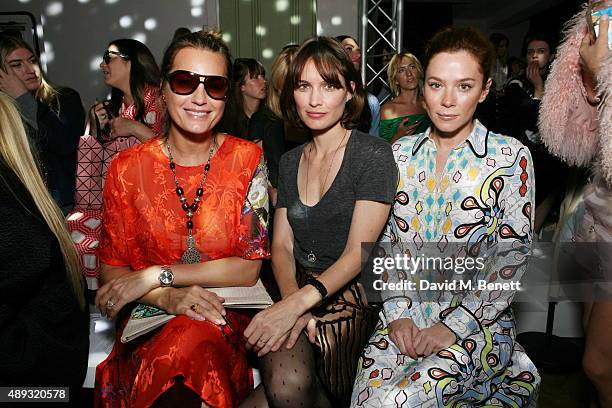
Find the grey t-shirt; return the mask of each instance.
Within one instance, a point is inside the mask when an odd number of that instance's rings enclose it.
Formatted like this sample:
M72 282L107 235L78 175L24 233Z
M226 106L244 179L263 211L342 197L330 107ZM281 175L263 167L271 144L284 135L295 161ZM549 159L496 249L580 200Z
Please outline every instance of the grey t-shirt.
M397 186L397 169L390 144L381 139L353 129L347 144L341 167L331 185L318 203L311 207L304 205L300 200L297 185L297 176L300 159L305 145L299 146L283 155L279 167L279 177L278 208L287 208L287 216L294 235L294 256L297 262L304 267L318 271L323 271L335 263L344 250L348 236L356 200L374 201L392 204ZM316 261L312 262L307 259L311 250L316 256Z

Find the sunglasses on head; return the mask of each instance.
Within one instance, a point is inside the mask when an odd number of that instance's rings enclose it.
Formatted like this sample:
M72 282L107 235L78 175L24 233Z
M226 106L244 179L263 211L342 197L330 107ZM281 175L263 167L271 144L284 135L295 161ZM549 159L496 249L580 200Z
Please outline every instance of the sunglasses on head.
M227 96L229 88L229 80L223 76L209 75L204 75L182 70L177 70L167 75L167 79L171 90L175 93L181 95L189 95L196 91L201 82L204 84L204 88L206 92L212 99L219 100L224 100Z
M106 50L104 54L103 55L103 60L105 64L109 64L110 63L112 59L111 54L122 58L126 60L130 59L129 58L128 56L124 54L117 51Z

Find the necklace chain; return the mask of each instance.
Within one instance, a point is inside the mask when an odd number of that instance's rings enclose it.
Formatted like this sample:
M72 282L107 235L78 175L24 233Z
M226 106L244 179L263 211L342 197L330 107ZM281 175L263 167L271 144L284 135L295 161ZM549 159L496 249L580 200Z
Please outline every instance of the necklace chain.
M333 154L325 176L323 184L320 188L320 196L319 201L323 195L323 191L327 183L328 177L336 155L342 145L344 140L350 132L347 128L345 133ZM306 169L306 194L305 200L308 204L308 196L309 174L310 160L312 156L312 147L313 143L312 141L310 147L309 145L308 155L306 163L307 168ZM314 263L318 260L312 248L315 246L315 240L311 238L312 242L312 246L307 256L308 261L311 263ZM309 230L309 219L311 208L306 204L306 224Z
M174 178L174 182L176 187L175 191L181 204L181 208L185 211L187 218L186 226L188 231L187 244L187 248L182 257L183 263L197 263L201 261L201 256L195 245L195 239L193 236L193 217L197 211L203 195L203 189L210 167L211 160L217 145L215 136L212 141L207 160L203 167L202 177L196 191L196 193L193 201L190 205L184 194L185 193L179 182L176 172L176 167L169 142L165 143L168 152L169 162L169 166Z
M326 172L323 184L319 187L320 199L323 195L323 191L327 183L328 177L336 155L342 145L343 142L350 131L347 129L336 149L335 149ZM308 202L308 186L309 176L310 158L311 160L313 142L310 143L308 154L308 158L306 164L307 164L306 185L306 194L305 201Z

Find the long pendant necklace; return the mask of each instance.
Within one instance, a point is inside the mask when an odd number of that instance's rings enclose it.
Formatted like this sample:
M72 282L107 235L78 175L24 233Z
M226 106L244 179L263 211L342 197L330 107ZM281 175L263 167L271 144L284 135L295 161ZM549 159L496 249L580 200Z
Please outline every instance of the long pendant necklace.
M320 199L322 198L324 189L327 183L327 180L336 155L346 137L349 133L351 132L347 129L339 144L335 150L333 154L325 176L323 184L320 188ZM306 196L305 201L308 202L308 190L309 172L309 168L312 151L312 141L308 151L307 165L306 184ZM312 244L306 259L311 263L315 263L317 261L317 257L312 248L315 246L315 240L311 237ZM309 228L309 223L310 213L311 207L306 206L307 221L306 223Z
M176 187L175 191L181 203L181 208L185 211L187 218L186 226L188 231L186 242L187 249L183 253L181 259L183 264L191 264L201 262L201 254L197 248L195 238L193 235L194 224L192 219L199 207L203 194L203 188L210 168L210 164L216 145L216 137L214 137L211 144L207 161L203 167L203 171L202 178L197 188L193 203L189 204L184 194L184 189L180 186L175 169L176 168L169 143L166 143L169 159L169 167L173 174Z

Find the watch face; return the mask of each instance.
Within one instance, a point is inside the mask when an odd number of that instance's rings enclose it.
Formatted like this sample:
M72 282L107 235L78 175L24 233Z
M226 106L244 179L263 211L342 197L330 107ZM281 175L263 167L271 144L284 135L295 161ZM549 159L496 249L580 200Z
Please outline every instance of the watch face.
M170 271L166 270L162 270L162 271L159 276L159 278L160 282L164 285L171 285L173 281L173 275Z

